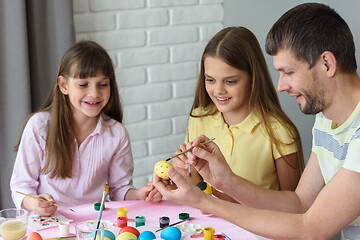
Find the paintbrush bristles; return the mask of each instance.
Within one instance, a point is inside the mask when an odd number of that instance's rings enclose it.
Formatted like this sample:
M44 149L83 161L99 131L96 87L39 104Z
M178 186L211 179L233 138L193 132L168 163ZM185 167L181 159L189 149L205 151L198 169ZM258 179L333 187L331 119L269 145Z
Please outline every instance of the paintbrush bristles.
M105 192L108 192L109 190L109 185L107 184L105 184L104 189Z

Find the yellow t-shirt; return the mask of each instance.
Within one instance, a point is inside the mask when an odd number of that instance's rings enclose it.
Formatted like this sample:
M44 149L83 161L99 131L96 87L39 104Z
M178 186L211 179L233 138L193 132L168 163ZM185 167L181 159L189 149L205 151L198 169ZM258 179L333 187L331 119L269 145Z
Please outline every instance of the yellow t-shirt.
M226 160L234 173L254 183L267 189L280 190L279 183L274 160L282 157L276 148L274 143L271 142L265 129L261 123L261 119L252 111L243 121L238 124L228 127L224 121L221 113L218 112L212 116L200 117L190 117L189 119L186 139L186 143L193 140L200 135L205 135L209 138L215 138L214 142L218 145ZM275 118L271 118L271 125L279 139L285 143L292 143L289 145L281 145L281 152L286 155L297 152L297 147L290 137L285 129ZM199 115L205 111L197 107L193 112L194 115Z

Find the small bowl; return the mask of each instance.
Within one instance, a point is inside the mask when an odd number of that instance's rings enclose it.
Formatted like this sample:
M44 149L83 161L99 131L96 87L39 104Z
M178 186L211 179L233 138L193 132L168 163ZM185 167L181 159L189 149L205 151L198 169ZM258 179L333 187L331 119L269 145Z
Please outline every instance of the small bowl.
M0 233L1 237L5 240L16 240L23 239L26 234L28 225L28 218L29 214L27 210L23 209L9 208L11 209L5 209L0 211Z

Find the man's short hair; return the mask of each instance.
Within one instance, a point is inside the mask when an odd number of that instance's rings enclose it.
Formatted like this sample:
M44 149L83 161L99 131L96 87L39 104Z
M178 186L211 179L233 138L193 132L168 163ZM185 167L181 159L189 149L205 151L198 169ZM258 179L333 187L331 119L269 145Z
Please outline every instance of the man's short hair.
M307 61L310 68L314 66L321 54L325 51L329 51L333 53L337 60L338 68L345 73L352 73L356 72L357 66L355 55L355 47L353 37L350 28L342 17L333 9L326 5L318 3L305 3L292 8L280 17L270 30L267 36L265 47L267 53L272 56L276 55L279 50L284 49L290 49L299 59L303 59Z

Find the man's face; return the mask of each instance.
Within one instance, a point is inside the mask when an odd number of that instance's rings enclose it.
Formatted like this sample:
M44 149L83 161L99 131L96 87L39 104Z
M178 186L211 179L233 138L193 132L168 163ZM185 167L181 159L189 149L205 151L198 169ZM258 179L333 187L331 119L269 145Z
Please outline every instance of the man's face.
M277 54L273 56L273 64L276 70L278 70L280 74L277 89L280 92L287 91L290 97L294 97L299 106L301 111L306 114L316 114L322 111L325 107L324 85L319 75L319 65L318 63L310 69L308 64L305 60L297 58L290 50L286 49L287 50L279 50Z

